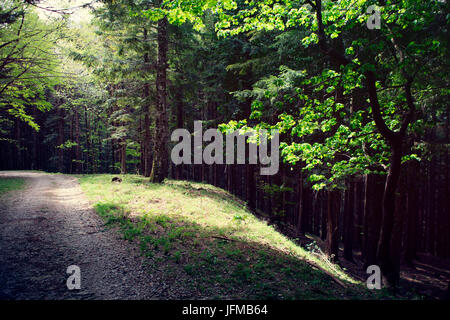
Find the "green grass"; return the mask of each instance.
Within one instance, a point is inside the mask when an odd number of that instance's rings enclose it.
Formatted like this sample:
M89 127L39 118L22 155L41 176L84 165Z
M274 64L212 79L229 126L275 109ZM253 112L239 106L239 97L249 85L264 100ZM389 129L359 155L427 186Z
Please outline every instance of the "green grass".
M123 237L138 247L143 256L147 257L150 270L160 271L165 276L164 281L171 284L172 291L179 292L177 298L262 299L352 299L380 297L344 273L339 267L328 262L326 258L311 253L300 247L265 222L260 220L247 210L244 203L223 190L206 184L178 181L167 181L163 184L150 184L141 176L128 175L122 176L123 183L111 183L112 175L83 175L79 179L82 189L93 203L96 210L103 218L107 226L118 229ZM346 283L347 288L343 288L331 279L323 270L325 270Z
M25 183L23 178L0 178L0 195L15 190L19 190L23 188Z

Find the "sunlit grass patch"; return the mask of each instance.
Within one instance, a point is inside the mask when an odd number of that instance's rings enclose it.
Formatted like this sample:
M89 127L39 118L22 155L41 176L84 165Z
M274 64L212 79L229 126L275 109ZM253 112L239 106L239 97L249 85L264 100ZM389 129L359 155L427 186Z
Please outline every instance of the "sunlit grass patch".
M330 298L357 297L368 293L358 284L339 268L301 248L266 222L257 218L246 208L245 203L221 189L210 185L183 181L167 181L163 184L151 184L143 177L132 175L121 176L122 183L111 183L112 175L86 175L79 178L83 190L94 204L96 211L105 219L106 225L117 227L124 238L137 244L142 254L150 259L153 267L166 270L169 278L177 279L177 286L181 285L179 280L184 278L183 287L191 293L187 297L262 298L285 299L308 298ZM325 270L346 283L350 289L342 288L320 269Z

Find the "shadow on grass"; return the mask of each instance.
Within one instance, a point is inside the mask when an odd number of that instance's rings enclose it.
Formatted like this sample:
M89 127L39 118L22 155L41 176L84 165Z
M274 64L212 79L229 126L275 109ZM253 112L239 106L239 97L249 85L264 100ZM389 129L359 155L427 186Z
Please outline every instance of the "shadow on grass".
M155 269L165 276L164 282L170 284L170 292L161 293L160 298L180 299L371 299L383 297L383 293L377 297L359 285L349 285L347 289L341 287L322 271L313 269L310 265L298 258L259 243L228 238L224 235L231 234L233 230L227 228L205 227L179 216L168 216L163 214L153 215L149 214L130 218L125 207L109 202L95 204L95 209L103 218L107 226L117 229L125 239L131 242L139 248L141 253L146 259L150 272Z

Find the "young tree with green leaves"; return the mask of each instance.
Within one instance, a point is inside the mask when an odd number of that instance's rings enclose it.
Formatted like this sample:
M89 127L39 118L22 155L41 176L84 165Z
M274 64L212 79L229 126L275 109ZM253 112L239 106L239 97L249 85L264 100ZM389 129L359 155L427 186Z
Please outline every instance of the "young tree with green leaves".
M44 22L38 15L32 7L20 1L8 1L1 6L2 25L0 32L0 112L6 117L11 117L25 122L36 130L40 129L33 120L31 109L34 107L40 110L48 110L52 106L46 101L45 92L60 81L61 74L58 67L59 61L55 50L57 42L61 35L60 31L65 23L60 21Z
M272 125L296 137L310 139L311 142L284 144L282 148L285 159L293 163L299 160L306 161L306 169L312 171L310 178L318 189L323 188L336 189L343 178L359 173L388 171L384 193L382 227L378 245L377 260L389 282L393 284L398 283L400 253L395 251L394 226L396 212L395 205L395 195L403 161L417 156L415 151L408 148L406 141L414 138L424 125L425 112L418 107L436 94L445 94L446 90L437 85L447 71L447 42L443 26L447 23L446 8L447 4L443 2L403 1L383 1L378 8L381 20L381 30L369 30L366 26L367 18L366 9L376 1L316 1L299 2L281 1L247 2L248 7L235 11L220 10L221 18L218 28L221 35L232 35L253 30L267 30L293 28L302 28L310 33L298 42L306 46L317 45L328 61L312 74L308 69L297 75L300 85L285 80L290 71L283 70L280 81L274 80L274 85L280 87L286 84L296 86L296 95L279 97L278 93L268 92L268 98L300 102L300 114L280 114L278 123ZM264 107L258 101L254 106L253 117L258 117ZM278 101L278 106L283 106L284 101ZM354 96L362 94L364 99ZM431 112L438 111L432 106ZM313 92L320 93L317 98ZM316 142L314 136L320 136Z

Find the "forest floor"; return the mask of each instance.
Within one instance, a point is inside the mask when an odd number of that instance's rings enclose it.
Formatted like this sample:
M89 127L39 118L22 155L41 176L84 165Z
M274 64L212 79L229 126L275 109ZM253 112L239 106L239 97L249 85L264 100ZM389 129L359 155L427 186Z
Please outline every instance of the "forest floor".
M399 296L411 295L421 297L421 299L427 299L450 300L450 260L435 257L425 253L417 252L414 260L410 264L403 262L401 266L400 277L400 286L397 292ZM367 274L364 268L364 263L360 250L353 250L353 260L350 261L344 258L344 248L340 244L338 264L342 270L358 281L363 282L367 279ZM319 237L310 234L302 235L297 232L294 228L285 228L282 232L289 235L290 238L296 239L296 243L302 247L307 248L313 247L315 251L319 251L322 255L326 250L326 242Z
M337 267L298 246L266 223L253 216L239 200L222 190L208 185L181 181L169 181L161 185L148 184L143 177L130 175L122 176L123 183L111 183L112 175L99 175L73 176L35 172L0 172L1 185L6 186L0 195L0 299L381 299L396 299L384 290L375 292L367 290L362 282L358 282ZM68 291L66 268L75 264L81 268L81 290ZM421 294L405 294L401 298L420 298Z

